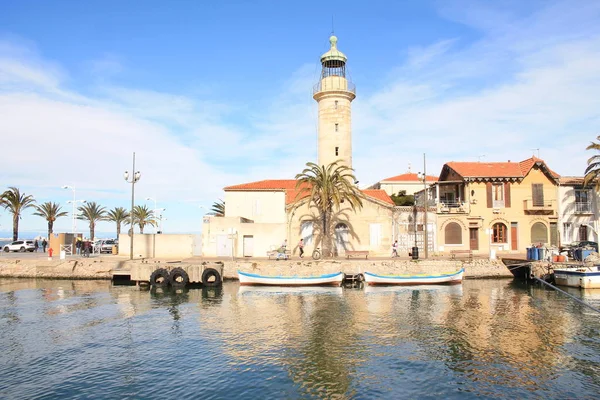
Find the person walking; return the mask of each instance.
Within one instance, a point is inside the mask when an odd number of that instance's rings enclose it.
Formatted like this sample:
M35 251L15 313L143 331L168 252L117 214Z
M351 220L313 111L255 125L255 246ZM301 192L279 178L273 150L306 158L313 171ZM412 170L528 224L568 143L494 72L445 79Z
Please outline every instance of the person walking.
M76 249L76 254L79 255L81 254L82 244L82 240L79 238L78 238L75 245Z
M304 243L303 238L301 238L299 243L298 246L300 254L299 255L300 258L303 258L304 250Z
M39 250L39 244L37 238L34 242L34 252L38 252Z
M397 250L398 250L398 242L397 240L393 243L392 248L392 252L391 257L399 257Z
M43 253L45 253L46 252L47 242L45 238L42 241L42 245Z

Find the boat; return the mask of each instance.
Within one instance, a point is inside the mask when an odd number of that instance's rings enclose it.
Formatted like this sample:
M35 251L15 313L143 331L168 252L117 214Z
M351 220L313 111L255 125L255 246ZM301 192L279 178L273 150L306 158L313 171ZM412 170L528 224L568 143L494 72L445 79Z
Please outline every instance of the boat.
M596 265L590 266L581 266L566 268L555 268L553 271L554 280L555 284L559 286L576 287L586 289L591 289L600 288L600 266Z
M532 274L532 262L527 260L511 258L502 258L501 260L511 273L515 279L520 280L526 281L531 280Z
M365 282L369 285L417 285L440 284L458 284L462 282L464 271L464 267L458 271L450 273L431 274L409 275L378 275L373 273L367 272L364 273Z
M315 276L269 276L243 272L238 270L238 277L241 285L252 285L275 286L322 286L327 285L336 286L340 286L344 278L344 272L339 272Z

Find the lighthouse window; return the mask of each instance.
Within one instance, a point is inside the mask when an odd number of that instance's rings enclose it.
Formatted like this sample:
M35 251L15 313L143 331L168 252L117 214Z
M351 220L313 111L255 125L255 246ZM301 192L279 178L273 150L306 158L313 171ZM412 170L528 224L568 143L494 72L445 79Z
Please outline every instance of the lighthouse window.
M338 109L338 102L336 99L335 104L335 109Z
M337 123L335 123L335 132L338 132L339 124Z
M338 156L339 154L339 147L335 147L335 155Z

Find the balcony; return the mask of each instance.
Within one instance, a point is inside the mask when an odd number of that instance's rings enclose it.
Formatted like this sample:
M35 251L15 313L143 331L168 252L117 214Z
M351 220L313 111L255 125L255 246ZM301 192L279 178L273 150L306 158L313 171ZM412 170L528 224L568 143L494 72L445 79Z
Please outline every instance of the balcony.
M313 86L313 95L314 95L320 92L331 91L336 91L349 92L355 95L356 93L356 89L354 83L348 81L342 77L328 77L323 79Z
M575 202L575 206L574 213L579 214L591 214L593 213L592 209L592 205L591 202Z
M555 200L545 200L541 202L535 202L531 199L522 201L524 202L524 211L526 214L549 215L554 215L556 210L555 209Z
M468 214L469 210L467 204L463 202L441 202L437 204L437 214Z

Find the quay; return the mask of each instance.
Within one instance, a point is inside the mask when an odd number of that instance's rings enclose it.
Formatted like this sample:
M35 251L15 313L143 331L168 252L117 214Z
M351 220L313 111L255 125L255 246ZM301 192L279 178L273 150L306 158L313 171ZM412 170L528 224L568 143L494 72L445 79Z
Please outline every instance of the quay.
M308 276L332 273L341 271L348 275L354 275L368 271L379 274L406 274L443 273L465 268L465 278L512 278L511 274L500 260L478 259L449 259L433 257L425 260L413 260L409 258L385 258L351 259L342 258L319 260L293 258L289 260L243 259L195 257L182 259L157 259L149 258L129 260L125 257L114 255L85 257L71 256L61 260L57 258L49 260L43 255L28 254L20 257L0 257L0 277L67 279L128 279L131 275L132 267L138 268L142 266L148 271L166 267L170 268L194 265L222 265L221 274L223 280L237 280L237 270L266 275L289 275Z

